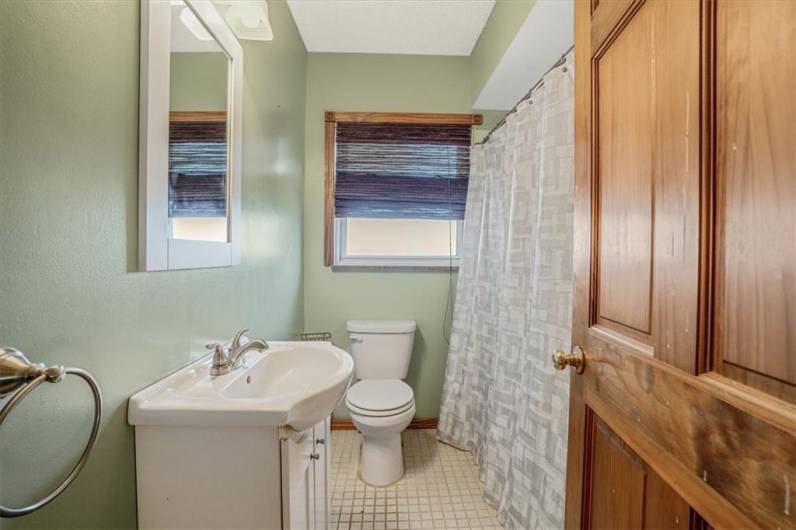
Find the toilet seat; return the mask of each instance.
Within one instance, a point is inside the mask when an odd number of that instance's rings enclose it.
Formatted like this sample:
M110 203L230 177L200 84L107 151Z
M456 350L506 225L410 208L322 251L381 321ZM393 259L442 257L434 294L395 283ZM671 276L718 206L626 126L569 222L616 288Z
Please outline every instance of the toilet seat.
M400 415L414 406L413 401L401 408L384 411L375 411L359 408L353 405L349 402L346 402L346 406L352 414L356 414L367 417L387 417Z
M346 397L346 404L351 412L365 416L380 417L399 415L414 406L414 397L412 388L401 380L385 380L363 380L353 385L348 391Z

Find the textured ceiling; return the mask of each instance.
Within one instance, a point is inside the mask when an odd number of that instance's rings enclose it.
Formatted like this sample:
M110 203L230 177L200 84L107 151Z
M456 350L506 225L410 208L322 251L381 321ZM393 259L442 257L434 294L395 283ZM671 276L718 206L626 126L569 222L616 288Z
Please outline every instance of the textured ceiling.
M495 0L287 0L308 52L321 52L444 55L467 56L471 53L494 5Z

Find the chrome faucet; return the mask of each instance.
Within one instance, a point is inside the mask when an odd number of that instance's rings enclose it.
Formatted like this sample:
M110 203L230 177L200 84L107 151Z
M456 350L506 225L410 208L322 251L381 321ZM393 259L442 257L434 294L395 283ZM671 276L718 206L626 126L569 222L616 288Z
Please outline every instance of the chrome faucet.
M210 376L218 376L227 374L243 365L245 361L245 356L247 352L256 350L261 352L266 350L270 347L264 339L254 339L250 340L244 335L250 330L246 329L237 332L234 336L228 348L217 343L206 346L213 351L213 359L210 371ZM246 342L242 346L241 341L246 338Z

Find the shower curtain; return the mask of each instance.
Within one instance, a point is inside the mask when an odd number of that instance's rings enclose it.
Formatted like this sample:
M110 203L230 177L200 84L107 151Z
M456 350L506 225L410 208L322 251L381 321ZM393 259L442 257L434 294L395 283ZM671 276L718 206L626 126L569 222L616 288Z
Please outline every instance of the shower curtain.
M471 170L464 228L463 256L459 271L449 353L438 428L439 440L472 452L479 467L487 501L497 508L499 521L509 528L563 528L569 375L552 369L551 354L559 347L569 351L571 324L574 166L573 53L568 54L563 65L552 69L533 93L484 144L472 147Z

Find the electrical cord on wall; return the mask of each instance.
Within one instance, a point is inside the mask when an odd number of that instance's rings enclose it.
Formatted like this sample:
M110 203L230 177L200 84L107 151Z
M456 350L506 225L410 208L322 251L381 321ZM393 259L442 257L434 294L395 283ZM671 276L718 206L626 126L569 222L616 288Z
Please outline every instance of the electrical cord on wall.
M443 317L443 337L447 345L450 346L452 327L453 284L453 244L452 223L448 219L449 245L449 258L448 281L448 289L445 309ZM448 189L448 211L452 211L452 188L450 168L450 156L447 157Z
M448 287L448 291L446 299L446 305L443 320L443 337L449 347L450 345L452 327L453 279L453 258L452 253L453 249L452 240L452 223L449 222L449 254Z

